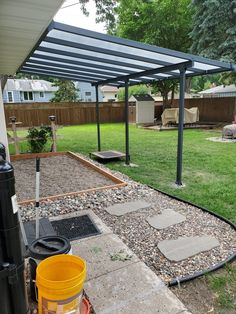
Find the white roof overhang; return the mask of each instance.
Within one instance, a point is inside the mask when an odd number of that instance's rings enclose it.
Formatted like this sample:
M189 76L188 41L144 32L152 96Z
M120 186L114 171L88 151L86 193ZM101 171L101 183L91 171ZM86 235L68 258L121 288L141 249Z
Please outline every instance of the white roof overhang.
M51 1L45 0L1 0L0 3L0 75L12 75L14 74L43 34L61 5L63 4L64 0L55 0Z

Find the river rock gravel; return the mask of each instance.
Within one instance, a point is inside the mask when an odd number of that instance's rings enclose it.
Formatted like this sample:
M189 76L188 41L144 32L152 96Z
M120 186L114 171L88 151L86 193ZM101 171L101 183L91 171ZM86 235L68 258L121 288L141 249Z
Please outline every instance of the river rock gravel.
M86 193L75 196L65 197L52 201L42 201L40 207L40 217L51 217L76 212L82 212L89 209L94 211L113 232L118 235L139 258L143 261L159 276L167 283L173 279L192 274L198 271L211 267L229 257L236 249L236 232L231 226L210 214L205 212L200 209L177 200L156 191L147 186L131 180L126 176L120 173L109 170L104 165L98 165L127 182L127 186L120 188L106 190ZM219 246L209 251L201 253L180 262L172 262L166 259L157 248L158 242L165 239L176 239L183 236L200 236L207 235L213 236L220 242ZM157 230L150 226L146 220L148 216L161 213L162 209L172 209L186 216L185 221L162 230ZM105 209L108 206L118 203L133 201L142 200L152 204L150 208L136 211L119 217L108 214ZM22 216L25 221L35 219L35 213L34 204L20 206Z

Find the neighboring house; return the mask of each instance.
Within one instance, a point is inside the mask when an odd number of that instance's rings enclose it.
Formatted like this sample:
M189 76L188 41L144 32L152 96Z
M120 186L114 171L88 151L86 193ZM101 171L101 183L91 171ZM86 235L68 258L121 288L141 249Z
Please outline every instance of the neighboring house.
M117 98L118 88L114 86L106 86L106 85L101 87L101 91L103 96L103 101L106 102L113 101L117 101L118 97Z
M85 102L95 102L96 100L96 96L95 87L90 84L91 83L79 82L75 82L75 85L78 90L79 98L80 101ZM103 101L103 97L100 88L98 90L99 102Z
M214 87L210 89L205 90L198 93L202 96L201 97L236 97L236 85L234 84L230 85L222 85Z
M54 93L58 90L58 87L52 85L54 84L45 80L17 79L8 79L3 92L3 103L16 103L39 102L49 102L54 97ZM75 81L75 85L78 90L79 100L85 102L96 102L95 88L90 83L76 82ZM103 101L103 97L101 92L99 89L99 102Z
M18 79L8 79L3 92L3 99L4 103L35 102L49 102L52 97L53 97L55 92L58 88L53 86L52 87L52 83L44 80Z

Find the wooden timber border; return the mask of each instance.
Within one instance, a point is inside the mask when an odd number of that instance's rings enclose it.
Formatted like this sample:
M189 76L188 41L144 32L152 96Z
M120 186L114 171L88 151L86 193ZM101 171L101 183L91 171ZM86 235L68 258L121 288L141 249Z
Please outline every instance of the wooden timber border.
M66 193L50 196L40 198L40 201L55 200L63 197L70 196L74 196L85 193L104 190L109 189L118 188L126 186L127 184L126 182L118 178L109 172L99 167L91 162L80 156L79 156L75 153L69 151L67 152L54 152L40 153L28 154L12 155L11 157L11 161L23 160L32 159L37 157L41 158L45 158L62 155L67 156L80 162L85 166L96 171L104 176L114 182L114 184L100 187L87 189L79 191L77 191ZM19 201L18 204L21 205L27 205L35 202L35 199L29 199L31 200L27 200Z

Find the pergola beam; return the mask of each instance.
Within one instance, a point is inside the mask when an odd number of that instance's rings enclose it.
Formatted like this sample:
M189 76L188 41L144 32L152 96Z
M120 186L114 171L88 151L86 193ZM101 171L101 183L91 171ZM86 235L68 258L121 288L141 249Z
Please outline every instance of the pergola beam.
M105 85L113 82L122 81L126 81L131 79L138 78L144 76L148 76L153 74L157 74L164 73L174 70L179 70L183 68L193 67L193 61L188 61L186 62L180 63L166 66L159 68L152 69L137 73L133 73L129 75L116 77L115 79L110 79L98 82L95 84L101 85Z
M50 75L54 77L59 78L70 80L79 81L87 82L89 83L96 82L96 80L88 79L83 78L79 76L72 76L64 74L56 73L55 73L52 71L48 72L46 71L36 70L38 71L30 70L22 70L19 72L23 73L27 73L37 75L46 75L50 76Z

